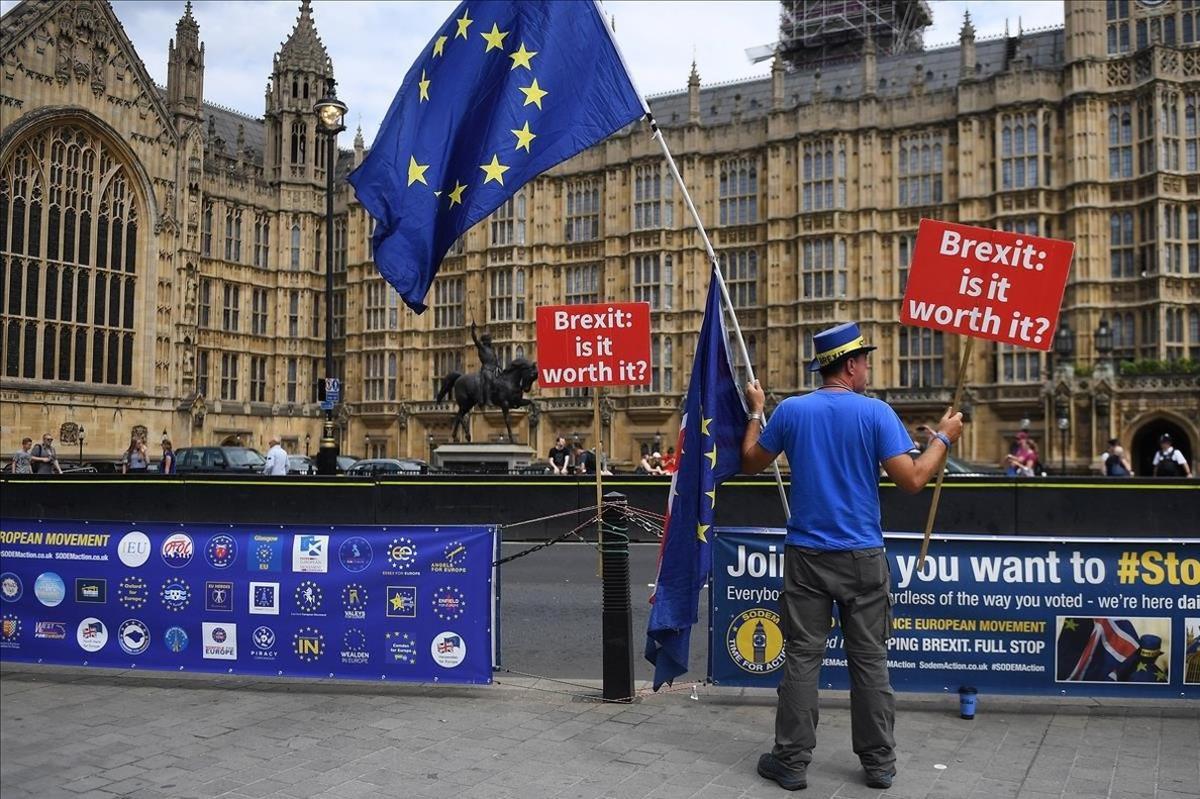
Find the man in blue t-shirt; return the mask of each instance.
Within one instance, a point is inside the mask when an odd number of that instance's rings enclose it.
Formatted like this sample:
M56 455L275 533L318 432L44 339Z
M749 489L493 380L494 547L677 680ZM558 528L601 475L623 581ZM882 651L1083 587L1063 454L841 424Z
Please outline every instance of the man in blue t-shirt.
M784 676L779 687L775 747L758 761L758 774L789 790L804 789L818 721L818 679L834 602L838 607L851 681L852 744L864 768L868 787L889 788L895 775L894 700L886 662L891 623L890 572L881 530L878 482L880 464L899 488L913 494L921 490L941 466L942 456L962 433L961 413L946 413L937 425L924 452L914 460L909 454L914 442L894 411L885 402L864 396L869 374L868 347L855 323L846 323L814 335L815 358L808 370L821 372L824 384L806 396L788 398L779 405L765 430L762 426L764 395L756 380L746 388L748 419L742 450L742 472L758 473L784 452L791 467L790 515L785 550L785 580L781 608L786 657Z

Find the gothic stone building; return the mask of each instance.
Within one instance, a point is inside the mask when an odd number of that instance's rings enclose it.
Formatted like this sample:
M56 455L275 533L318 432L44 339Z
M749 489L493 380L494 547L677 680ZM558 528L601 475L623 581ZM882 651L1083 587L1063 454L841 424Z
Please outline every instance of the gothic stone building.
M9 453L24 435L63 434L60 455L74 454L80 427L85 431L86 457L116 456L135 434L149 439L152 455L164 435L177 446L237 442L264 450L269 436L278 430L290 452L316 446L321 432L311 379L323 371L324 216L325 138L317 136L313 105L323 94L333 66L315 30L307 1L270 70L263 117L248 116L203 102L205 52L189 2L170 42L167 87L155 86L107 2L26 0L3 16L2 138L0 148L0 257L3 261L3 449ZM333 235L345 237L344 214Z
M1087 470L1110 436L1119 436L1143 472L1160 433L1169 431L1194 462L1200 435L1200 379L1187 364L1200 358L1200 132L1200 1L1066 0L1065 27L977 41L967 20L957 46L882 56L868 39L858 60L793 71L777 60L767 78L702 88L694 64L686 90L650 100L718 251L757 372L775 399L812 388L810 333L839 321L859 320L875 345L873 388L912 426L935 418L948 402L962 340L896 323L918 220L930 217L1073 240L1078 245L1062 313L1074 346L1069 358L992 345L977 346L966 377L972 423L958 455L997 463L1014 432L1028 426L1049 465ZM177 25L165 90L153 85L106 3L27 0L3 17L3 137L0 143L3 260L3 446L70 421L87 426L88 451L116 453L134 430L171 434L177 444L240 441L259 447L277 429L294 452L320 436L310 380L321 372L324 153L311 110L333 70L305 2L295 28L275 58L261 119L203 102L203 47L189 11ZM473 319L492 333L505 357L536 357L533 310L539 304L634 299L653 305L653 383L644 390L605 390L601 399L604 442L617 463L635 461L639 447L662 448L673 439L706 289L707 268L697 235L645 129L637 124L535 180L458 242L446 259L421 317L405 310L370 262L370 221L339 179L333 308L338 365L348 383L338 425L344 452L422 458L448 437L452 408L432 401L441 374L477 368L466 327ZM542 453L560 433L590 445L591 396L540 389L537 412L517 415L520 433ZM491 410L472 421L475 440L495 440L504 425ZM364 157L361 138L334 164L339 176ZM1103 322L1111 333L1111 349L1094 335ZM354 107L354 86L339 92Z

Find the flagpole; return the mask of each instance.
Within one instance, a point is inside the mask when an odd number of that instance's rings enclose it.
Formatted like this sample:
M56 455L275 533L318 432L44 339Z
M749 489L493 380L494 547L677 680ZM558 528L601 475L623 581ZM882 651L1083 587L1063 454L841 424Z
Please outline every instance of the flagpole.
M602 549L603 541L602 527L603 501L602 474L600 467L602 447L601 438L601 387L597 386L593 393L593 436L595 444L595 453L594 462L596 498L596 519L598 558L597 576L603 577L603 553Z
M721 293L723 307L731 319L740 353L745 364L749 381L754 382L756 378L746 345L711 242L670 151L643 94L638 88L624 55L606 18L599 0L594 0L596 11L630 82L642 103L646 118L652 129L654 138L658 141L672 175L680 189L687 207L696 225L704 244L711 268ZM772 465L785 516L790 519L790 507L777 460L773 460ZM763 426L768 421L765 407L763 413Z
M715 253L708 235L662 134L652 114L647 111L647 119L653 130L653 138L659 143L670 171L681 191L687 208L695 223L702 239L710 264L713 277L717 282L722 299L722 304L731 321L741 357L746 366L747 376L752 384L756 379L752 362ZM790 507L777 460L773 460L772 465L780 497L786 517L790 519ZM766 411L764 407L762 424L766 424Z

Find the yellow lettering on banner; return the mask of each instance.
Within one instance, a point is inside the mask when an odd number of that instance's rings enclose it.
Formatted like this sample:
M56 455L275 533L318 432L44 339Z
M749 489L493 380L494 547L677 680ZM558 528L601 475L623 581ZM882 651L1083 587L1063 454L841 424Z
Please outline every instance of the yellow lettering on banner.
M929 630L942 631L949 630L969 632L975 632L978 628L978 621L973 619L929 618L915 618L914 630Z
M1046 621L1022 620L1008 620L987 619L979 621L979 630L985 632L997 632L1023 634L1044 633L1046 629Z
M40 545L44 543L44 534L41 532L29 531L3 530L0 533L0 543L7 544Z
M1174 586L1182 585L1193 586L1200 585L1200 558L1181 558L1173 551L1162 552L1155 550L1146 550L1138 555L1130 553L1123 554L1118 571L1118 576L1121 583L1139 582L1151 586L1166 584Z
M43 539L35 543L43 543L48 546L63 547L102 548L107 546L112 535L109 534L70 533L60 532L45 533Z

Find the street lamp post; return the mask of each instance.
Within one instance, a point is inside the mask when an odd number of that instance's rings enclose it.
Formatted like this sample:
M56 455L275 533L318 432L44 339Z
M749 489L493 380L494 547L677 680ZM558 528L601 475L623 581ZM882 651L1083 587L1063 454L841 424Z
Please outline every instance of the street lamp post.
M1054 344L1055 354L1058 360L1058 370L1064 370L1070 366L1074 351L1074 334L1065 319L1060 322L1060 326L1056 334Z
M332 308L333 304L334 174L336 167L336 135L345 129L344 118L348 107L336 97L336 85L334 79L328 78L326 95L313 106L317 116L318 133L326 136L325 158L326 176L326 219L325 234L326 256L325 296L325 375L327 379L334 376ZM322 475L335 475L337 471L338 444L334 436L333 412L332 403L327 401L325 405L323 431L317 458L317 472Z
M1057 372L1064 379L1074 382L1074 374L1072 361L1075 347L1074 333L1064 318L1056 334L1054 343L1055 353L1058 360ZM1068 433L1070 424L1069 411L1069 399L1063 398L1056 407L1057 425L1060 432L1060 458L1061 474L1066 475L1066 453Z
M85 428L81 425L78 429L78 433L77 437L79 448L79 465L83 467L83 450L85 438Z
M1057 425L1060 432L1060 471L1062 475L1066 475L1066 453L1068 433L1070 424L1066 406L1062 405L1058 409Z

